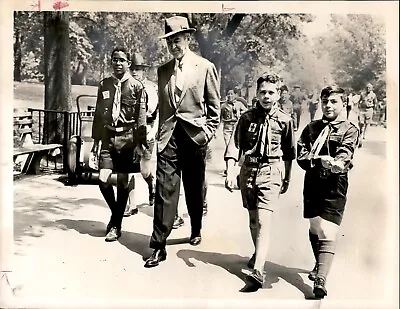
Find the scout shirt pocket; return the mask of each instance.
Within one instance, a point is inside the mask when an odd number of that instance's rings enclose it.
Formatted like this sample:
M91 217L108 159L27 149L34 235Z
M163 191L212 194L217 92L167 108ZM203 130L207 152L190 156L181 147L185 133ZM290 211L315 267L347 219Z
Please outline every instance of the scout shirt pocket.
M252 148L257 142L257 141L260 129L260 124L258 123L250 122L247 129L245 132L245 138L248 142L248 143Z

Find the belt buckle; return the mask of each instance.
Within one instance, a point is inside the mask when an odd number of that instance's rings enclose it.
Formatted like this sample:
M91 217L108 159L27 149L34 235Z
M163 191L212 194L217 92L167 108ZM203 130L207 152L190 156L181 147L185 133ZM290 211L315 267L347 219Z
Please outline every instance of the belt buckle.
M123 127L116 127L115 131L119 133L123 131Z
M258 163L258 159L254 157L248 157L249 163Z

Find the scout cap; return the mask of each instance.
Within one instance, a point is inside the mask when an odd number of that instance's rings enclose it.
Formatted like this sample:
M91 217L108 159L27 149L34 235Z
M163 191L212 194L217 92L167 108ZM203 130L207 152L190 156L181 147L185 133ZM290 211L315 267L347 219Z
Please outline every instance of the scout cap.
M338 85L332 85L334 86L329 86L322 89L320 97L322 98L326 98L330 96L331 94L336 93L343 95L345 92L345 90L344 89L337 86Z
M188 19L186 17L180 16L174 16L165 20L165 35L159 37L160 39L164 39L175 34L183 32L193 32L197 30L194 28L190 28L188 23Z
M139 53L134 53L132 56L131 63L132 61L131 67L150 67L149 65L145 64L143 56Z

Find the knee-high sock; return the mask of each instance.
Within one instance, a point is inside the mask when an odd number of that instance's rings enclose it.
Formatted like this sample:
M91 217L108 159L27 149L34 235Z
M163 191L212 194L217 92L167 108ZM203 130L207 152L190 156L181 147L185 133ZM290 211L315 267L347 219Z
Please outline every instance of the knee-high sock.
M117 198L116 209L115 213L116 213L115 225L119 230L121 227L122 223L123 215L127 202L129 194L129 191L127 187L123 186L117 185Z
M152 173L150 172L149 176L143 179L146 181L146 182L148 186L149 190L149 192L152 192L153 188L153 181L154 177Z
M103 183L100 183L99 187L102 194L112 213L115 208L116 202L114 191L112 185L107 185Z
M309 241L310 241L314 256L317 263L318 263L319 249L319 239L317 234L314 234L309 231Z
M335 251L335 241L331 240L324 239L320 239L319 241L320 245L318 261L318 271L317 276L321 277L325 279L326 279L332 264L333 259Z

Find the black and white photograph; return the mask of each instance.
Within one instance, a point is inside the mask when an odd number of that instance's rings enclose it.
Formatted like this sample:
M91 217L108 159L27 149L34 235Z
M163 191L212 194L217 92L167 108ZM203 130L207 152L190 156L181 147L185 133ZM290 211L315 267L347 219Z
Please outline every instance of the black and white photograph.
M0 130L1 158L0 308L245 308L397 308L398 300L398 68L398 2L284 2L211 2L57 1L28 1L21 3L6 2L3 22L9 31L2 30L3 46L0 107L2 119Z

